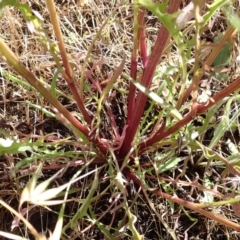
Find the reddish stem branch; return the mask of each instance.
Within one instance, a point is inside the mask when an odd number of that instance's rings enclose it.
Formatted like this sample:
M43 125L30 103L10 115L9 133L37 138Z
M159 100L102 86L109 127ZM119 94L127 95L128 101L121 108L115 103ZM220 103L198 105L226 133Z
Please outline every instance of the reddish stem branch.
M164 131L159 134L157 134L153 137L140 145L140 149L143 151L149 146L151 146L155 143L167 137L173 133L177 131L182 127L187 124L193 119L192 112L190 111L183 119L176 123L176 124L165 131ZM221 100L225 97L229 95L240 87L240 77L237 79L232 83L224 89L212 97L207 104L203 104L197 107L197 114L200 114L206 111L211 107Z
M220 91L220 92L216 94L211 98L210 98L208 103L204 105L205 104L200 105L198 108L198 113L200 114L206 111L211 107L224 98L228 96L235 91L240 88L240 77L237 78L237 79L224 89Z
M152 51L152 54L150 55L148 63L142 74L142 78L141 84L147 88L149 88L152 82L153 77L155 73L155 70L158 64L167 41L169 37L169 33L167 29L163 26L159 30L157 39ZM134 112L133 114L134 118L130 123L129 121L129 127L120 152L120 156L123 157L128 153L130 149L141 119L147 99L147 97L145 93L141 92L139 92L134 109L133 108ZM180 0L170 0L169 6L167 12L171 14L177 11L182 1Z
M90 125L92 120L90 116L85 108L84 103L79 94L75 83L73 77L72 70L69 63L65 47L63 40L62 33L60 28L59 21L56 10L55 5L53 0L48 0L50 1L46 1L50 14L50 17L53 28L57 41L61 56L62 62L63 60L64 71L62 74L70 89L76 102L79 109L81 111L86 122Z
M138 31L139 47L140 55L142 62L143 68L144 70L148 63L147 48L146 36L145 29L145 15L146 9L143 7L141 7L139 12L138 19L139 27Z
M184 200L181 199L175 196L170 195L159 190L152 190L151 193L179 204L196 212L200 213L200 214L205 216L226 226L236 230L236 231L240 231L240 225L233 222L232 222L223 216L219 215L209 211L207 211L199 207L195 204L191 202ZM132 180L140 187L143 189L145 189L144 185L142 183L135 174L130 171L129 169L125 168L124 170L128 177Z
M137 76L137 61L138 43L138 33L137 35L138 29L138 21L137 14L139 14L139 12L137 12L138 7L135 7L134 10L134 31L133 44L133 48L131 58L131 64L130 75L132 79L136 80ZM135 103L135 99L136 87L133 85L135 84L130 83L129 93L128 98L128 106L127 121L127 125L129 125L132 120L133 116L133 111Z
M144 70L146 66L148 61L147 52L146 38L144 22L144 18L146 10L144 7L141 7L138 13L138 20L137 25L135 31L134 42L134 46L132 54L130 75L132 79L136 80L137 76L137 52L139 46L139 48L140 54L142 62L143 68ZM127 125L129 125L134 116L133 115L135 100L135 94L136 90L135 86L131 83L130 84L130 90L128 102L128 112Z

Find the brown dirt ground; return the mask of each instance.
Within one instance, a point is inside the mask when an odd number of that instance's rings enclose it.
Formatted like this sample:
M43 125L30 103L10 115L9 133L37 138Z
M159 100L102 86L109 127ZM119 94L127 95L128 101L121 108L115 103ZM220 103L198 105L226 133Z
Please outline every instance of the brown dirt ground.
M49 104L36 93L12 82L0 74L0 88L2 93L0 97L0 128L13 136L17 135L21 140L31 133L37 136L52 135L47 141L59 140L70 136L74 140L70 131L60 122L27 105L25 101L30 101L35 104L46 108L50 108ZM61 20L62 28L68 53L73 56L72 61L76 75L80 76L82 60L96 33L106 17L110 15L113 9L120 1L109 1L99 0L89 1L81 7L83 1L72 1L56 1L57 9ZM56 69L53 60L46 52L44 48L39 42L37 36L30 33L21 15L16 9L10 7L4 9L3 15L0 21L0 34L23 63L31 69L37 77L42 77L46 82L50 83ZM130 62L129 58L132 45L132 32L133 18L130 6L123 6L118 9L115 22L106 29L94 46L89 64L89 69L95 62L104 58L106 62L99 72L94 73L104 81L108 75L121 61L124 52L127 56L126 72ZM240 239L239 234L222 226L217 225L212 221L195 213L189 211L190 218L181 207L175 206L174 211L162 200L154 196L151 196L156 208L173 229L175 229L178 239L210 239L216 240L229 239ZM12 168L22 158L27 156L20 155L7 154L0 156L0 198L14 208L18 208L19 194L29 179L31 168L17 174L18 182L11 180L9 174ZM132 208L138 220L135 225L138 231L145 235L145 239L171 239L169 233L149 206L143 196L139 195L138 204ZM33 207L28 214L28 219L39 232L53 231L60 206L53 206L50 211L43 207ZM0 230L15 233L24 236L25 232L25 227L21 224L11 231L13 215L0 206ZM43 24L50 37L52 32L48 14L43 2L39 0L20 1L29 4L33 10L38 11L43 17ZM110 212L105 214L102 223L117 228L120 220L126 221L124 211L121 207L114 218ZM116 98L113 103L116 107L116 112L119 116L118 124L120 128L124 117L124 108L126 101L122 94L116 91ZM150 13L147 17L148 35L149 41L154 42L160 24ZM98 229L93 227L82 236L75 236L71 231L66 233L74 239L106 239ZM200 194L190 187L180 187L175 192L184 199L196 201ZM96 216L107 210L111 192L107 192L94 206ZM224 31L225 25L219 20L219 24L215 24L211 32L206 32L202 37L209 41L213 41L214 35L219 31ZM56 186L68 182L77 170L69 167L62 177L54 182L51 186ZM189 162L187 174L193 181L197 173L202 178L203 170L198 166L194 166ZM230 206L224 206L217 211L233 221L237 221ZM71 111L76 110L76 104L67 97L62 96L58 99ZM130 184L127 190L129 199L133 199L139 194L137 186ZM61 77L56 86L66 94L70 91ZM101 192L109 184L108 180L103 180L105 168L100 174L102 181L97 192ZM76 211L78 206L73 204L67 204L65 213L70 216ZM58 169L45 168L42 181L55 173ZM89 189L88 182L80 181L73 186L77 188L84 188ZM218 169L213 168L211 178L218 178L220 174ZM211 141L212 136L211 129L205 135L205 142ZM120 234L114 239L133 239L129 236ZM4 62L0 62L0 68L12 72ZM235 141L239 142L239 132L235 131L234 136ZM82 221L82 230L87 226L87 221ZM155 187L155 182L149 180L149 185ZM65 149L74 150L70 143ZM125 87L126 82L120 82L121 87ZM179 156L184 157L184 148ZM81 198L88 196L86 191ZM193 158L199 158L196 153ZM141 159L142 163L148 159ZM180 172L176 170L176 177ZM127 234L131 233L126 229ZM75 197L79 197L76 192ZM96 105L91 107L95 109ZM88 181L92 181L91 177Z

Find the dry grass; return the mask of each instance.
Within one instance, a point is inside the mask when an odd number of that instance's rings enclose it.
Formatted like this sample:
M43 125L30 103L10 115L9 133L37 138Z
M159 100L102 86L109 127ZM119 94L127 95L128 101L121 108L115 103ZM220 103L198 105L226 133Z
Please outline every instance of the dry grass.
M96 34L107 17L111 16L116 7L116 13L110 18L109 23L93 46L87 67L89 69L96 63L104 60L102 67L95 69L94 73L98 80L104 84L110 74L122 60L123 55L127 55L125 69L127 73L129 70L132 42L133 15L131 4L118 1L91 0L85 1L56 1L57 11L60 18L60 23L69 57L77 80L81 78L83 62ZM239 234L215 223L208 219L186 210L158 197L151 196L151 199L147 199L134 184L130 183L127 190L128 198L132 200L132 210L137 218L136 227L139 232L145 235L145 239L171 239L167 226L175 231L178 239L240 239ZM29 101L46 109L52 108L37 92L28 89L20 84L15 84L7 78L1 76L0 90L2 93L0 97L0 127L11 135L23 139L30 133L35 141L38 136L52 135L49 141L60 140L70 136L75 140L71 135L71 131L67 129L59 122L47 116L41 111L25 103ZM51 56L40 42L41 36L30 31L31 27L27 25L19 11L11 7L6 7L0 20L0 34L19 58L37 77L50 84L55 75L57 68ZM102 195L96 196L97 200L92 205L96 218L101 219L103 223L111 228L113 233L112 239L131 239L130 232L125 226L128 220L123 208L118 206L125 200L116 198L117 193L111 189ZM19 169L16 174L14 181L10 179L10 174L23 155L5 154L0 157L0 198L15 209L18 208L20 193L35 169ZM35 207L28 211L27 218L39 232L53 231L60 207ZM157 178L147 180L152 189L158 187L191 201L198 201L205 196L191 185L182 187L175 183L160 183ZM90 229L91 224L86 216L77 226L78 231L74 231L69 228L66 233L69 236L61 239L106 239L98 228L102 226L93 225ZM20 1L29 4L33 10L41 14L43 25L52 43L56 44L55 40L51 34L53 30L50 23L48 12L43 1L39 0ZM24 226L20 224L11 231L13 216L1 206L0 211L0 230L14 233L31 238ZM40 180L47 179L70 161L66 158L59 159L49 159L43 169L43 174ZM77 191L71 197L85 199L93 181L94 173L77 182L72 187ZM126 96L120 92L125 91L128 86L123 78L118 84L119 92L113 92L113 96L117 98L116 104L119 108L119 126L124 118L124 107L126 103ZM57 79L57 87L66 95L58 99L72 112L76 110L76 105L68 95L70 91L60 75ZM150 46L154 41L156 33L159 27L158 21L150 13L147 17L147 35ZM216 34L225 30L225 20L218 16L214 24L214 28L206 33L206 41L212 41ZM107 164L101 170L97 192L102 193L106 187L110 186L113 179L105 176L104 172L109 171ZM57 186L69 181L76 172L77 163L74 168L67 168L63 176L58 178L52 183L52 187ZM166 62L174 64L179 61L178 54L172 46L163 58L162 67L166 67ZM238 223L230 206L221 206L213 210ZM192 182L195 178L195 172L203 176L202 169L191 169L191 163L185 177L185 182ZM79 206L76 202L69 202L66 208L67 219L77 211ZM213 77L212 86L203 86L202 91L215 91L216 81ZM91 102L94 96L88 96L86 100L91 109L96 109L96 102ZM209 171L217 171L208 178L221 177L220 169L209 168ZM0 62L0 69L6 71L13 72L4 62ZM238 55L238 42L235 38L233 54ZM176 169L170 174L173 178L182 173ZM83 171L83 175L95 168L89 167ZM223 189L222 193L228 194L228 189ZM238 69L233 69L234 74L238 74ZM210 73L206 73L206 77L210 77ZM153 88L160 83L155 82ZM68 219L63 224L68 225ZM143 159L146 163L150 159ZM71 148L71 144L65 146Z

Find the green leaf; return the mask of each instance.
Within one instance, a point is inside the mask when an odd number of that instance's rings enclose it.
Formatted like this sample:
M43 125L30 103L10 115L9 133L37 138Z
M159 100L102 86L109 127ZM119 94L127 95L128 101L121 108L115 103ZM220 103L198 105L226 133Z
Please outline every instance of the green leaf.
M155 3L151 0L139 0L139 4L143 6L153 13L154 15L158 17L158 18L161 22L168 30L172 35L173 36L177 35L177 34L179 31L176 24L173 24L173 19L177 17L178 13L169 14L166 9L168 1L166 1L163 3Z
M223 67L227 65L230 61L231 51L231 42L229 41L225 43L225 44L213 62L213 66L216 67ZM214 38L214 42L219 42L220 38L221 39L223 35L223 33L222 33L218 35Z
M52 79L51 88L51 92L54 97L57 97L56 85L57 79L59 75L62 71L62 69L57 69L54 74L53 78Z
M183 118L180 112L175 108L169 104L164 101L164 99L157 95L155 92L151 91L138 82L131 78L131 77L124 73L122 73L122 76L133 83L135 86L137 88L142 92L148 96L148 97L154 101L159 104L169 112L171 116L179 121L179 120L183 119Z
M3 0L1 1L0 2L0 9L1 9L6 6L10 5L14 6L18 6L16 5L18 4L16 0Z
M209 143L209 148L213 148L219 141L221 138L230 127L230 122L232 121L233 123L238 118L239 114L240 113L236 112L231 116L231 120L230 119L231 109L231 105L233 101L240 101L240 97L237 95L236 95L232 97L228 100L224 113L224 114L221 119L221 120L215 129L214 133L214 137L212 139L210 145Z
M233 27L237 29L239 32L240 30L240 20L237 14L233 13L230 13L228 19Z
M176 167L179 162L180 160L181 162L181 159L177 157L174 157L168 160L164 163L159 165L158 173L162 173L172 169L172 168Z
M87 210L90 208L91 200L98 187L98 180L99 182L98 176L98 172L96 169L95 175L91 188L87 197L82 205L78 211L73 217L71 222L71 226L74 227L76 227L77 221L83 217L87 215Z
M22 142L18 141L20 140L15 140L11 138L3 139L5 138L0 138L0 155L4 154L8 154L23 153L27 151L31 151L32 149L32 143L29 142L29 140L26 140Z
M227 18L227 19L233 27L239 31L240 31L240 20L238 15L233 7L233 5L229 4L227 5L226 5L222 8Z
M133 239L137 240L141 240L143 239L143 235L140 235L137 230L134 224L137 222L137 217L133 214L131 212L128 206L126 210L128 217L129 221L128 222L128 227L132 233L133 237Z
M213 16L217 10L221 8L221 7L227 3L227 1L225 0L216 0L210 5L208 5L209 10L207 12L204 16L203 18L204 20L204 24L206 24Z
M191 215L187 212L189 211L186 211L184 207L180 205L180 207L184 212L189 219L190 220L194 222L195 222L199 220L195 218L190 216Z
M23 15L25 20L31 20L29 19L33 20L38 18L36 17L32 14L32 11L30 7L26 4L22 4L15 0L3 0L1 1L0 2L0 9L1 9L7 6L12 6L17 8L21 11Z

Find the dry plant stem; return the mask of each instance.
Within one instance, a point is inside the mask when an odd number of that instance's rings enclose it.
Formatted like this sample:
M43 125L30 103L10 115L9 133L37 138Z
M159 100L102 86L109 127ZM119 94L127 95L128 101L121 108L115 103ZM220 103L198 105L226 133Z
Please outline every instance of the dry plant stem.
M113 85L117 80L121 73L122 73L125 62L125 55L124 58L119 66L116 70L114 74L108 82L107 85L102 92L100 99L99 99L97 104L98 104L97 108L96 117L96 121L97 121L94 127L97 131L97 134L100 134L99 129L101 118L100 114L102 109L102 105L103 105L109 93L113 86ZM107 106L109 106L109 111L113 129L115 133L117 138L119 138L119 134L115 119L110 108L109 102L107 102Z
M158 218L158 219L163 225L166 229L167 231L171 236L173 240L177 240L177 238L176 234L174 230L170 228L169 224L164 220L164 216L159 213L155 207L153 202L148 195L148 194L145 188L139 188L138 192L141 192L142 191L145 197L148 202L149 207L152 209Z
M18 217L26 226L31 232L31 233L35 238L36 239L40 239L44 240L46 239L43 235L39 234L37 230L33 227L31 223L26 220L22 215L23 214L21 214L14 209L12 208L2 200L0 198L0 205L1 205L7 209L15 215L15 217Z
M137 61L138 43L138 26L139 28L138 21L138 14L140 14L139 8L138 4L134 4L134 25L133 44L133 48L131 58L131 64L130 75L135 81L137 77ZM129 125L131 123L133 115L133 111L135 103L135 96L136 88L133 83L130 83L129 93L128 98L128 106L127 121L127 125Z
M237 224L230 221L226 218L222 216L205 210L199 207L195 204L191 202L184 200L174 196L172 196L168 194L158 190L152 190L151 192L156 195L172 201L203 215L226 226L236 230L236 231L240 231L240 225ZM137 185L143 189L145 189L144 185L142 183L135 174L130 171L130 170L126 168L125 171L125 172L130 179L134 181Z
M220 154L218 152L214 151L214 153L217 157L218 155L218 158L226 164L226 168L225 171L226 169L228 173L230 173L235 176L240 176L240 170L236 166L232 164L225 158ZM209 152L213 152L213 150L205 146L205 147Z
M214 60L218 55L226 42L230 39L232 38L232 36L236 34L237 30L232 26L230 26L227 30L224 35L213 50L207 59L203 64L204 69L208 69L209 69ZM192 82L186 91L184 96L181 102L178 103L178 106L182 106L186 101L190 94L193 90L193 82ZM199 81L202 77L204 73L204 71L205 70L201 71L198 77Z
M176 123L176 124L165 131L161 132L161 133L156 135L152 138L140 144L140 147L141 151L157 142L162 140L173 133L177 131L182 127L188 123L193 119L193 115L190 111L183 119ZM206 111L211 107L221 100L225 97L230 95L233 92L237 90L240 86L240 77L237 79L232 83L224 89L212 97L207 104L203 104L199 106L198 106L196 114L200 114Z
M81 67L83 73L87 72L88 71L87 68L88 61L91 55L91 53L95 45L98 38L100 38L102 31L104 28L109 22L110 17L114 15L118 9L116 6L112 13L104 22L98 31L96 35L92 41L89 47L88 46L87 54L84 61L83 65ZM81 74L81 76L79 80L77 81L79 82L80 94L81 98L83 98L83 90L85 74ZM102 61L101 59L100 61Z
M168 39L169 35L169 33L167 29L163 26L159 30L157 39L152 51L152 53L149 58L148 63L146 67L143 71L141 83L144 87L149 88L152 82L153 77L155 73L155 70L158 64L164 48ZM133 120L129 123L129 127L121 149L120 152L120 156L123 157L128 153L131 147L131 143L132 143L139 125L144 109L145 104L147 100L147 97L145 93L141 92L139 92L134 109L133 116ZM170 0L170 1L167 12L170 14L176 12L179 8L180 5L182 1L180 0Z
M82 113L86 122L90 125L92 120L91 119L89 115L84 106L83 99L81 99L79 94L75 83L73 77L72 70L69 63L66 52L60 27L59 25L59 21L53 0L47 0L46 3L50 13L51 22L54 30L58 45L65 70L62 74L64 78L68 84L79 108L79 109Z
M197 112L198 103L197 102L198 94L199 82L200 80L198 76L200 74L199 63L200 59L199 57L201 52L200 39L200 33L203 21L202 17L200 14L200 8L201 10L200 2L197 0L193 0L194 6L194 14L196 21L196 25L195 23L196 28L195 39L195 60L193 70L193 82L192 80L193 88L192 97L193 97L192 101L192 105L191 112L194 118Z
M237 224L229 220L223 216L216 214L212 212L207 211L197 206L193 203L185 200L183 200L177 197L172 196L163 192L158 190L154 190L153 192L154 194L167 199L184 206L184 207L188 208L205 216L226 226L236 230L236 231L240 231L240 225Z
M218 93L213 96L214 97L210 98L208 103L204 105L205 104L200 105L198 108L198 113L200 114L204 112L221 100L225 97L228 96L235 91L240 88L240 77L237 78L237 79L224 89Z
M16 56L2 39L0 37L0 52L3 57L2 58L18 73L32 86L51 104L56 108L60 118L64 118L66 119L74 126L86 136L89 137L89 130L70 113L55 97L53 97L49 90L45 88L43 84L35 77L33 73L28 70L19 60ZM101 143L97 140L94 139L92 143L96 144L103 154L106 154L107 150L107 148ZM65 121L64 119L63 122Z
M175 179L171 179L158 176L155 176L145 175L146 179L152 179L160 181L164 181L169 182L173 184L178 184L182 186L190 186L199 189L201 191L205 191L210 193L214 196L220 198L218 199L223 199L224 197L225 196L216 190L208 188L203 186L197 181L193 180L192 182L188 182Z
M177 17L176 22L176 23L180 29L183 29L188 21L193 18L194 18L194 5L197 6L195 5L192 0L184 9L183 8L181 14ZM184 79L181 85L178 101L176 108L179 109L180 109L182 104L185 92L186 83L187 75L187 71L186 73L187 68L185 65L183 68L183 75L182 79ZM197 65L199 65L199 56L200 54L195 53L196 59L194 67L195 68L194 71L194 79L195 83L199 82L200 80L199 76L198 75L202 73L199 71L199 66L197 68ZM197 5L200 7L196 10L199 12L205 6L206 2L209 2L207 0L203 0L201 1L197 1ZM196 33L197 31L199 36L199 30L198 28L198 32L196 28ZM199 38L198 40L198 46L200 43ZM187 64L184 60L184 65ZM197 16L196 12L195 11L195 16ZM194 85L198 87L198 85L196 84ZM197 104L192 105L195 107L196 105ZM198 21L198 20L196 17L196 21ZM183 31L183 32L184 33L186 30ZM196 44L197 46L197 42L195 42ZM195 99L197 99L196 97L195 95ZM201 29L200 29L201 31L203 30ZM198 26L199 28L199 23ZM195 94L196 96L196 91Z

